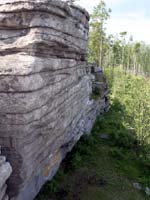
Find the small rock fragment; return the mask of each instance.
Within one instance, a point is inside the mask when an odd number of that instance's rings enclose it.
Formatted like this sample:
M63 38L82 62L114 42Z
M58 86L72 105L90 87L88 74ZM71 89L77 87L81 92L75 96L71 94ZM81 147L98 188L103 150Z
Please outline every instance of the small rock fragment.
M134 184L133 182L133 187L138 190L142 190L142 186L137 182L135 182Z
M104 134L100 134L100 138L103 139L109 139L109 135L106 133L102 133Z
M146 195L149 196L150 196L150 188L148 187L146 187L145 190Z

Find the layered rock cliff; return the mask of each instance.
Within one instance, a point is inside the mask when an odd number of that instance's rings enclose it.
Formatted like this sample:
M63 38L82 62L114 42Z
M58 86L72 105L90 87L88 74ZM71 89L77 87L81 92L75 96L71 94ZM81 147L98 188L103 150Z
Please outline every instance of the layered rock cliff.
M20 200L32 200L38 192L43 184L55 174L63 158L81 136L90 132L97 115L107 110L109 106L107 82L101 70L88 65L86 61L87 51L89 24L88 26L89 17L88 13L83 9L57 0L0 0L0 144L2 147L2 153L6 155L13 168L13 172L8 184L8 192L11 199ZM95 92L99 95L98 99L94 100L91 94Z

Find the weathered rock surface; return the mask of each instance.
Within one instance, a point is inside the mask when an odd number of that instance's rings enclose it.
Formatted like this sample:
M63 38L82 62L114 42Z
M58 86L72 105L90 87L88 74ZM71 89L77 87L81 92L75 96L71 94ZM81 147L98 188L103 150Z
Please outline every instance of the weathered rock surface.
M0 153L0 200L5 200L7 196L8 199L8 197L6 193L7 187L6 182L7 180L10 176L12 172L12 169L9 163L5 161L7 160L6 159L5 157L1 155L1 150Z
M4 155L6 155L13 168L13 172L8 184L9 197L13 200L32 200L38 192L43 184L55 174L58 168L60 163L67 153L81 136L90 132L97 115L98 115L109 109L108 89L106 80L101 70L87 65L86 61L88 37L88 25L89 15L85 10L66 3L61 1L55 0L1 0L0 3L0 143ZM100 91L99 97L96 101L91 98L93 88Z

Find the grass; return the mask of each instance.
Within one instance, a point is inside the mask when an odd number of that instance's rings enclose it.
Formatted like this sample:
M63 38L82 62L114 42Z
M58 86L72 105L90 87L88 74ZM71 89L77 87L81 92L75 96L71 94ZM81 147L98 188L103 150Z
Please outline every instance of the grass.
M147 200L148 198L144 193L133 188L133 182L140 181L141 177L144 177L141 169L140 162L135 153L134 148L136 149L136 139L131 137L128 135L126 140L119 141L119 135L116 139L116 132L121 131L125 133L129 133L122 124L122 107L116 102L111 109L103 118L99 118L96 123L90 136L86 136L82 138L67 157L62 164L58 173L51 182L47 183L37 198L37 200ZM109 139L101 139L100 136L101 133L105 133L109 134ZM130 140L130 146L125 144ZM120 114L117 112L120 111Z
M41 191L36 200L146 200L150 199L145 193L144 190L140 191L133 187L133 183L137 182L141 184L144 189L146 186L150 187L150 160L148 155L149 145L142 146L136 134L135 129L131 128L128 120L130 117L128 111L128 104L122 103L120 98L114 96L111 101L111 107L110 111L100 118L98 118L90 136L83 136L63 162L57 174L54 179L46 184ZM114 91L117 93L123 95L122 91L120 91L122 87L118 87L118 91ZM102 139L101 134L108 135L108 139Z

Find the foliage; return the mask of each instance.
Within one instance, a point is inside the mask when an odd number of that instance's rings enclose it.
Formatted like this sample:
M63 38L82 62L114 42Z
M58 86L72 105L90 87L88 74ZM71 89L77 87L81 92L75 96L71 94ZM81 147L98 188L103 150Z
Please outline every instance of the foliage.
M90 32L89 49L89 62L95 63L100 66L103 66L103 59L105 52L106 48L106 44L105 39L106 38L105 31L105 23L109 17L111 15L109 15L111 11L110 9L107 9L105 2L102 0L101 0L97 7L94 7L94 10L91 16L90 27Z
M111 9L108 9L107 6L104 1L100 1L100 2L97 7L95 7L91 16L89 42L89 62L95 63L103 68L105 68L109 66L113 67L122 66L122 67L126 73L130 71L134 72L135 75L140 74L144 75L148 77L149 77L150 73L150 45L145 43L141 41L136 42L133 37L128 35L129 34L125 31L124 31L120 33L116 33L116 35L106 35L106 30L105 25L107 21L110 17Z
M143 145L147 143L150 143L150 108L150 81L141 76L135 76L131 74L125 75L121 69L116 69L114 70L107 70L107 72L108 78L113 85L112 86L112 97L113 97L117 98L119 102L123 105L126 113L126 115L124 115L125 126L130 130L136 133L138 137L140 144ZM113 81L112 78L112 72L113 74Z
M136 190L132 186L133 182L139 182L143 187L150 186L150 146L147 139L141 142L141 138L138 134L138 127L140 123L135 120L137 118L141 115L138 109L139 109L138 98L141 97L140 103L142 100L142 94L145 94L145 90L150 89L143 84L148 84L143 77L136 77L132 75L125 75L123 71L116 68L113 72L114 74L113 83L110 79L111 93L111 108L109 112L102 117L97 119L91 135L82 137L72 151L68 154L55 178L44 187L37 199L40 200L47 200L51 198L55 200L71 200L78 199L85 200L83 199L95 200L104 199L111 200L117 199L130 200L146 200L150 197L147 197L142 193ZM108 77L112 78L112 72L108 69L106 73ZM101 139L101 134L108 134L108 139ZM141 85L142 84L144 93L141 94ZM143 131L145 130L145 126L142 120ZM140 91L136 93L135 88Z
M45 199L57 192L59 188L59 182L63 179L65 175L64 176L64 171L62 169L63 168L59 169L59 170L56 177L50 182L49 182L42 188L40 193L37 197L38 200L47 200Z
M84 136L67 156L62 165L58 173L52 181L48 182L37 198L39 200L47 200L51 198L55 200L72 200L76 199L87 200L112 200L117 199L130 200L147 200L148 198L140 192L135 190L132 185L133 182L139 182L145 187L150 187L150 80L148 79L150 70L150 46L141 42L134 42L131 36L127 41L127 32L125 31L116 36L111 35L107 37L105 33L105 24L110 14L111 10L107 8L104 1L100 1L99 5L95 8L91 16L89 50L89 61L94 62L104 68L108 79L111 91L111 109L105 116L98 118L90 136ZM108 139L101 139L100 134L108 134ZM90 98L97 98L98 94L94 93ZM104 183L100 186L98 185Z
M101 94L100 89L96 87L94 88L93 88L90 98L90 99L94 99L95 101L99 99Z

